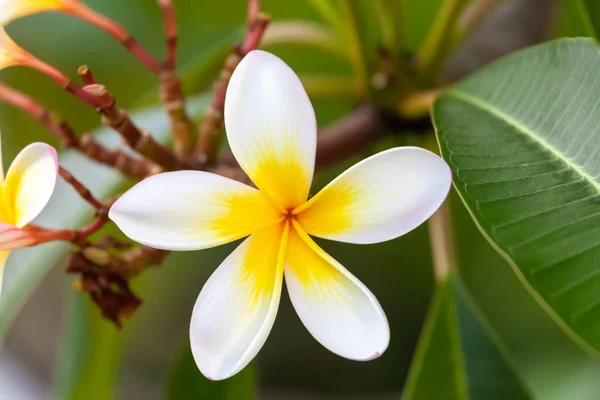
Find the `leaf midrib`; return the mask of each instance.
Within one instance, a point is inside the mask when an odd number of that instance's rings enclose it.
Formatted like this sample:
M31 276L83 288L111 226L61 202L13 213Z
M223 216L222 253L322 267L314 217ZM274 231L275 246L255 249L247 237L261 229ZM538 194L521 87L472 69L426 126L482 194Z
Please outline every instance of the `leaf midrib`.
M455 88L448 91L447 95L455 98L483 111L485 111L501 120L519 131L539 144L583 178L589 183L600 193L600 183L594 180L592 176L583 170L581 166L575 163L567 157L559 150L544 139L536 134L537 133L521 122L506 113L492 104L478 97L472 95L464 91Z

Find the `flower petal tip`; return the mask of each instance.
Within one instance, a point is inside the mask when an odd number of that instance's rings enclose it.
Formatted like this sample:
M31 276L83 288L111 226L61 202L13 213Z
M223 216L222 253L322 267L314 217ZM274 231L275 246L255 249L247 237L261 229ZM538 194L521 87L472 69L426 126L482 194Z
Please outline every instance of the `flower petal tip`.
M377 351L369 357L363 360L364 361L370 361L374 360L378 358L382 355L383 352L381 352Z
M54 162L56 169L56 170L58 174L59 167L59 163L58 156L57 152L55 148L49 145L46 146L48 146L48 150Z

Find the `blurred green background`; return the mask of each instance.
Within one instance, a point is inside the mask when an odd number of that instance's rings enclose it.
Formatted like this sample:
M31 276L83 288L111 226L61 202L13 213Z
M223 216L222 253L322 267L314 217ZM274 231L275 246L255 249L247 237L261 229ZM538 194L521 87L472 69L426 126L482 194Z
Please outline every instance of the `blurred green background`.
M85 296L71 290L72 277L65 275L59 262L25 306L8 333L0 359L16 362L37 384L42 397L50 393L62 398L109 399L113 398L144 399L164 398L170 371L187 340L189 320L194 301L208 276L236 244L205 251L172 254L163 266L146 273L133 284L144 304L120 332L100 318ZM273 331L262 351L252 365L260 383L260 398L273 399L384 399L399 398L433 288L427 229L425 225L405 236L383 244L364 246L319 242L376 294L388 316L392 333L391 345L383 357L368 363L357 363L337 357L320 346L302 326L285 293ZM600 399L600 362L580 350L540 308L509 267L478 232L457 196L451 195L461 273L479 305L508 348L516 367L537 399ZM43 14L16 21L7 29L21 46L73 76L79 64L89 64L98 80L107 84L122 106L133 109L152 103L156 79L103 32L64 15ZM180 69L190 95L208 91L234 41L242 37L247 5L243 0L213 1L175 0L180 28ZM484 42L470 41L451 58L448 75L454 78L509 50L555 35L578 34L578 24L570 1L561 4L548 0L508 0L487 29ZM40 74L21 68L0 71L1 80L32 95L63 115L81 133L98 127L98 117ZM154 0L88 0L89 5L125 25L153 54L163 54L162 19ZM13 108L0 104L3 150L5 167L25 144L39 140L58 144L39 124ZM269 48L299 72L326 73L348 76L351 69L335 55L303 47L281 44ZM441 0L405 0L405 38L409 50L415 50L424 37ZM262 7L274 20L319 20L318 14L304 0L265 0ZM356 99L338 96L312 98L321 127L344 115L356 105ZM319 175L314 191L355 161L345 163ZM417 137L407 136L381 146L419 144ZM95 180L93 172L73 171L85 180ZM8 265L8 275L20 267L16 261ZM514 32L523 32L522 42L514 43ZM205 380L198 371L190 378ZM511 18L516 11L528 17ZM380 149L365 149L363 156Z

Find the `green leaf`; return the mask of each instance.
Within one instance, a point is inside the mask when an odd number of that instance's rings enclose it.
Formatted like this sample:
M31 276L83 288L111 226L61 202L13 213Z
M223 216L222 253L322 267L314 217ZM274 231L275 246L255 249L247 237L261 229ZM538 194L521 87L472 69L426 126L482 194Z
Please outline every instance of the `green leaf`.
M4 337L12 321L32 293L51 269L63 262L71 247L63 243L50 243L31 248L15 251L9 258L2 296L0 300L0 340ZM74 228L80 226L93 215L93 210L79 198L72 188L60 180L51 201L36 221L40 226ZM117 172L93 162L75 151L66 151L60 155L60 163L67 169L73 172L79 180L84 181L97 198L104 198L114 193L124 183L124 178ZM133 119L143 128L156 133L156 138L163 143L170 139L168 120L163 109L155 107L148 110L133 114ZM120 139L118 135L103 128L96 131L98 141L110 147L120 146ZM195 116L199 115L208 103L208 96L199 96L189 100L190 113ZM64 204L78 204L65 210Z
M533 294L567 332L588 350L600 350L600 218L600 136L597 129L600 124L600 70L596 67L600 59L600 51L592 39L562 39L515 54L481 71L443 94L434 105L434 120L443 156L453 170L455 187L481 230L493 245L508 261Z
M521 382L512 370L505 353L494 334L487 325L458 277L450 276L447 280L439 283L412 363L402 400L436 399L457 400L461 399L482 400L522 400L531 398Z
M589 36L599 39L600 29L600 3L596 0L573 0L578 11L582 24Z
M582 36L595 38L597 41L600 33L600 2L593 0L562 0L560 3L560 9L559 19L556 32L558 37L577 37Z
M242 371L230 378L222 381L211 381L205 378L199 371L193 358L188 342L174 363L169 384L164 398L167 400L194 400L198 399L225 400L252 400L257 398L256 381L256 373L253 362L242 370Z
M123 332L118 331L114 325L108 323L101 317L97 307L88 296L71 290L69 295L69 314L66 333L61 344L57 380L55 389L57 398L65 400L72 399L104 400L116 398L116 382L118 378L118 371L115 367L121 358L123 344L126 337Z

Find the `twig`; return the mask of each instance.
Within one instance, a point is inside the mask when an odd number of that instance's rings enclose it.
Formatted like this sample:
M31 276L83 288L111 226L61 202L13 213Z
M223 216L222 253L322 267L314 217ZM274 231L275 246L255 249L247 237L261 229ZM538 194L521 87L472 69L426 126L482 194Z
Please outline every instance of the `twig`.
M139 42L122 26L113 20L91 9L79 1L69 2L69 7L65 12L83 20L105 31L118 41L135 57L151 71L157 75L161 69L161 64L141 46Z
M87 65L83 65L78 68L78 73L82 79L84 83L84 84L89 85L96 84L97 82L90 69Z
M165 32L167 53L166 51L165 66L170 70L174 70L176 65L176 57L178 36L178 32L173 1L171 0L157 0L157 2L162 11L163 15Z
M443 281L451 271L457 267L453 239L451 218L447 199L438 210L433 214L428 223L434 269L434 273L436 281Z
M193 149L193 138L194 126L186 111L186 100L183 92L180 78L175 71L166 69L162 71L159 76L160 84L160 98L169 116L171 130L175 152L180 155L187 155L191 153Z
M127 252L121 256L117 256L103 249L92 246L82 249L82 253L88 260L101 267L103 271L114 273L126 278L130 278L138 275L147 268L161 264L165 257L170 253L169 251L156 249L146 246L137 247Z
M150 134L140 129L135 125L126 111L118 107L114 98L108 91L105 86L96 84L87 86L84 89L87 93L95 98L99 104L98 110L101 115L101 120L103 124L110 127L121 135L129 147L145 157L162 166L169 170L196 169L194 165L190 161L179 158L173 151L154 140Z
M156 0L163 14L167 50L164 64L159 75L160 91L160 98L169 116L174 148L175 152L180 155L189 155L193 149L193 140L194 126L186 111L186 100L182 88L181 80L175 71L178 35L178 30L175 15L174 5L172 0Z
M130 155L119 150L108 149L96 141L91 134L85 134L80 140L69 124L57 118L54 114L39 103L23 93L0 83L0 101L11 104L24 111L39 122L54 135L61 140L65 147L76 149L91 159L116 169L125 175L136 180L161 172L161 168L155 164L143 158L135 158Z
M113 149L109 149L103 146L95 140L91 134L86 134L82 136L78 149L90 158L103 164L107 165L116 169L125 175L137 181L141 180L147 177L164 171L162 167L144 158L136 158L122 151Z
M196 146L195 153L203 163L210 165L216 163L219 147L224 134L223 123L223 115L226 90L233 72L242 59L251 51L257 48L260 41L270 21L269 17L259 12L260 6L259 0L249 0L248 7L248 16L247 29L244 41L238 46L236 46L236 51L226 59L218 80L214 84L211 104L205 110L204 117L200 123L198 139Z
M75 191L79 194L82 199L89 203L91 206L95 208L97 213L106 213L107 211L103 203L96 199L88 188L78 180L67 170L63 167L59 165L59 174L67 183L73 187Z
M454 44L453 33L458 20L459 15L467 4L467 0L444 0L439 10L422 47L416 55L416 60L421 80L427 84L434 83L439 72L443 66L443 62L452 49Z
M46 75L63 87L66 91L85 103L93 107L98 107L98 104L95 99L86 94L80 87L71 81L69 77L59 70L49 64L31 56L24 65L28 66Z

